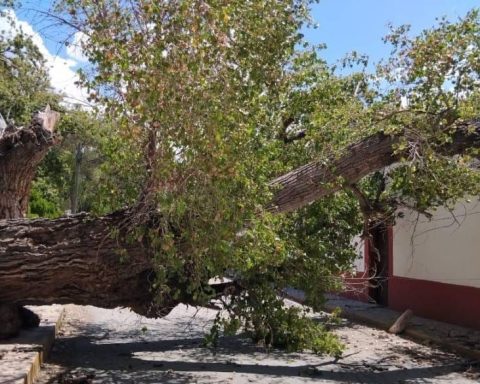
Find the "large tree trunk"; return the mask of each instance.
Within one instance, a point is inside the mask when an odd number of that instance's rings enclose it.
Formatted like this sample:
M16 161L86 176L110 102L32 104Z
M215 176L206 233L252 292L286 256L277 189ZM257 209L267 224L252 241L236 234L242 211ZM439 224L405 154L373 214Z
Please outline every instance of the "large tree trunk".
M122 236L113 236L114 230L122 227L131 212L126 210L113 213L105 217L93 218L84 213L54 220L42 219L27 220L23 219L0 221L0 300L25 304L41 304L64 303L89 304L109 308L120 306L130 307L137 312L143 314L154 314L152 304L153 300L149 285L154 278L148 250L141 242L127 243L121 241ZM170 307L168 301L165 306Z
M120 244L111 236L113 228L119 228L128 216L128 210L97 219L86 215L76 215L54 220L33 220L21 219L0 221L0 300L29 304L67 303L90 304L105 307L123 306L130 307L138 313L156 315L159 308L152 309L153 296L150 289L153 278L148 247L143 248L141 244ZM400 154L395 154L392 147L399 138L378 134L363 140L347 149L344 155L327 163L319 161L310 163L272 181L272 185L278 188L270 209L275 212L286 212L294 210L335 191L397 161ZM447 155L464 152L469 147L480 147L480 122L473 121L458 127L451 142L440 149ZM164 299L162 306L167 310L176 302ZM121 264L121 254L125 260Z

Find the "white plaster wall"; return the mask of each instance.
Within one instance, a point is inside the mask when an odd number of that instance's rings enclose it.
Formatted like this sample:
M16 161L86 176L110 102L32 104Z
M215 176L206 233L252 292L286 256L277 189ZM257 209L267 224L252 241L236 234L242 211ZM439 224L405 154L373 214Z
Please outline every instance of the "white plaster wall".
M430 221L421 215L419 218L415 212L403 211L406 216L402 219L398 219L393 231L393 275L480 288L480 201L474 197L471 202L464 201L456 205L453 214L444 208L438 209Z
M354 265L353 266L355 271L358 272L365 272L365 243L364 238L363 240L359 234L357 237L356 235L352 241L352 245L356 248L357 257L354 261Z

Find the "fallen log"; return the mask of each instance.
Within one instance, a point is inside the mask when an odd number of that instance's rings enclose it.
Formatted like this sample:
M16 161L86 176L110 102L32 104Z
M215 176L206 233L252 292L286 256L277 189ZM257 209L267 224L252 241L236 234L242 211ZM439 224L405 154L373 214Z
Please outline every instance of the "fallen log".
M394 334L399 334L403 332L406 328L408 325L408 323L413 316L413 312L409 309L405 311L397 318L397 319L388 330L389 333Z

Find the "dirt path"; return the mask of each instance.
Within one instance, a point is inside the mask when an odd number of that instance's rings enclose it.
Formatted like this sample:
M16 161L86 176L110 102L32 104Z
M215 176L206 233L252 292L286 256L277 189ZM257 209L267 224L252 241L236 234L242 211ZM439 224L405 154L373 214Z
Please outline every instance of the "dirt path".
M306 353L289 354L276 351L266 353L264 349L238 337L222 339L216 354L201 346L203 334L207 331L216 311L205 309L198 310L180 305L165 319L155 320L143 318L127 310L106 310L93 307L67 306L65 325L41 377L39 383L69 383L73 377L80 384L95 383L319 383L440 383L470 384L478 382L475 376L476 368L470 366L469 362L456 356L363 326L355 324L343 324L336 331L348 346L343 358L338 361L328 357L320 357Z

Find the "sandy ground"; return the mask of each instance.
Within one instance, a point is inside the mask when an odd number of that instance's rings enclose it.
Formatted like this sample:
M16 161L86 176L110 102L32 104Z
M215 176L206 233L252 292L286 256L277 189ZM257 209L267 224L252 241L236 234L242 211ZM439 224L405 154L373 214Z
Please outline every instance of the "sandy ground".
M124 309L107 310L91 307L67 306L65 324L38 383L92 383L308 383L478 383L478 369L473 363L454 355L364 326L345 322L335 330L347 345L344 357L338 360L306 353L286 353L278 351L268 351L240 337L222 338L216 353L202 347L202 339L215 315L214 310L178 306L166 318L154 320L144 318Z

